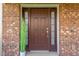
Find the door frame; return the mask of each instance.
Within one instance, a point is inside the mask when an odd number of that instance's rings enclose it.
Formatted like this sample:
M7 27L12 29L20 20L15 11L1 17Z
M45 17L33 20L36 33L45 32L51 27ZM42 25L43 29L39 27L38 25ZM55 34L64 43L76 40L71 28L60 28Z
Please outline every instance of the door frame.
M55 8L53 7L57 8L57 21L56 26L57 24L56 28L57 26L57 53L59 56L59 51L60 45L59 47L60 43L59 45L59 37L60 39L59 35L60 37L59 32L59 27L60 29L59 25L60 27L59 22L59 4L49 3L26 3L24 4L20 4L21 7L20 8L21 12L20 15L21 13L20 17L21 15L20 21L22 18L22 9L23 7L30 8Z

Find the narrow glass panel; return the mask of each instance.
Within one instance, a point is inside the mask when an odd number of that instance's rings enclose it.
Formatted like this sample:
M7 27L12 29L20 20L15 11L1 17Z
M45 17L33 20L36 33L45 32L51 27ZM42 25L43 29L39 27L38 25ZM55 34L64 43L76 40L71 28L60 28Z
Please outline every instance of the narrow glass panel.
M26 45L28 45L28 11L25 12L25 16L26 26Z
M51 14L51 44L54 45L55 44L54 40L55 40L54 36L55 38L55 26L54 28L55 24L55 12L52 11Z

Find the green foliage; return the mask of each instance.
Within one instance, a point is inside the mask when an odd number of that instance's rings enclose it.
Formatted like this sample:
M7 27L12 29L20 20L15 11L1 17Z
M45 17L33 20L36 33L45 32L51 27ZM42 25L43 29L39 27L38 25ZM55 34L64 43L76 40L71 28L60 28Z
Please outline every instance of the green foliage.
M23 52L25 51L26 39L26 23L24 19L21 20L21 21L20 34L20 51Z

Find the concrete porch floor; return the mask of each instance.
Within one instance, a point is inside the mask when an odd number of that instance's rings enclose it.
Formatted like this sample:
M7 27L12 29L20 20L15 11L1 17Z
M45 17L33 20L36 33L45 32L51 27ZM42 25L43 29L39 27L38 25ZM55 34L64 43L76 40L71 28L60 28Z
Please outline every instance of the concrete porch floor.
M50 51L52 52L48 51L29 51L31 52L27 52L26 55L27 56L58 56L57 52Z

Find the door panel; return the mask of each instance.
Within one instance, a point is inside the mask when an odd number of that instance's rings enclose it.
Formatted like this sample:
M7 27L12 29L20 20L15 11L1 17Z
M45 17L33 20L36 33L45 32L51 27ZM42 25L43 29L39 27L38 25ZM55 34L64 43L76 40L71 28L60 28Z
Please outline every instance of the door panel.
M49 24L50 20L49 13L50 15L49 9L38 9L40 8L37 9L33 8L35 9L31 9L30 12L30 34L29 39L30 37L29 42L29 49L32 50L49 50L50 44L50 39L48 39L49 30L50 29ZM47 27L48 29L46 29ZM48 32L48 33L47 34L47 32Z

